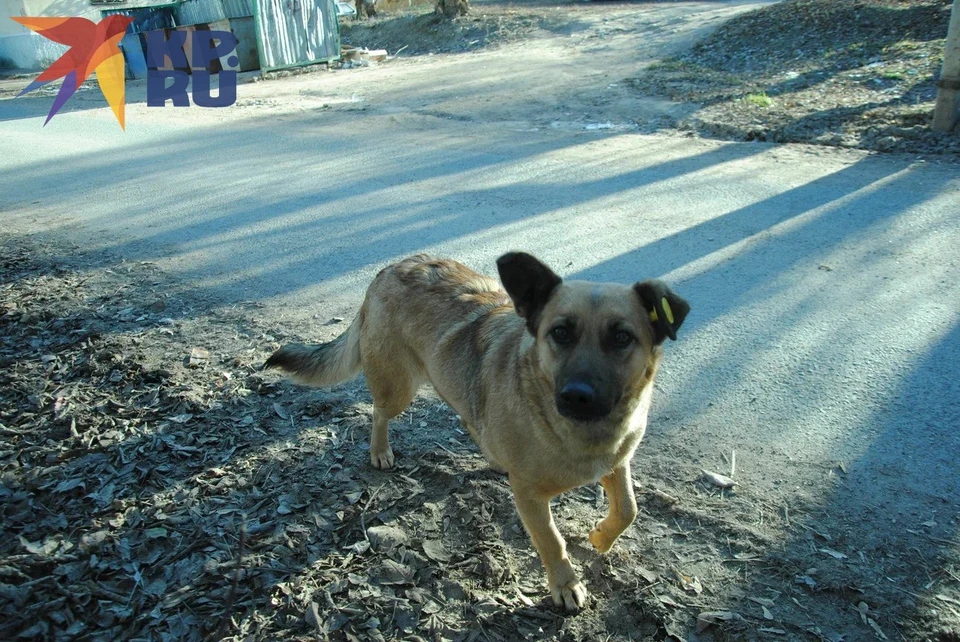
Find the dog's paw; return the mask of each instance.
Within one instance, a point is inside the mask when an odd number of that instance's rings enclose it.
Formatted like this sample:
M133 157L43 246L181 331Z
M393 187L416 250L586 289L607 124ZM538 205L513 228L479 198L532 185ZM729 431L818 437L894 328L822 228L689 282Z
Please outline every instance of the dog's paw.
M600 529L600 523L598 522L588 535L590 542L599 553L604 554L608 552L616 541L616 537L611 537L606 533Z
M567 612L576 613L584 606L587 595L587 591L583 583L577 579L561 586L550 586L551 593L554 604L558 606L563 606Z
M384 470L392 468L395 462L395 457L391 448L388 445L385 449L376 451L371 450L370 455L372 466L378 469Z

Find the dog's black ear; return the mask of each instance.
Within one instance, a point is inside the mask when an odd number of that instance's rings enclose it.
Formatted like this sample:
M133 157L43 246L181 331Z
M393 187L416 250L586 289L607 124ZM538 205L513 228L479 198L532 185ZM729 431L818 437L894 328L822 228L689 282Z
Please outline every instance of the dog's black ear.
M667 336L672 340L676 340L676 332L682 324L690 309L689 303L677 295L664 283L658 280L648 280L634 284L634 289L639 297L644 308L648 313L654 329L656 344L661 344Z
M519 252L513 252L502 255L496 262L501 281L514 304L518 314L526 320L528 330L535 336L541 312L555 289L561 282L561 278L548 267L530 254Z

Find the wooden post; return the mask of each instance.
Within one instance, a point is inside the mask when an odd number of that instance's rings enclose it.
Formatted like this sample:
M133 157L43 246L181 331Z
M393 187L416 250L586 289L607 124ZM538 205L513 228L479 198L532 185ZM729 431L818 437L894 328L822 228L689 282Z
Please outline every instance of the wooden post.
M938 83L938 95L932 125L932 130L940 132L950 132L957 123L960 91L960 0L954 0L948 30L945 46L942 69Z

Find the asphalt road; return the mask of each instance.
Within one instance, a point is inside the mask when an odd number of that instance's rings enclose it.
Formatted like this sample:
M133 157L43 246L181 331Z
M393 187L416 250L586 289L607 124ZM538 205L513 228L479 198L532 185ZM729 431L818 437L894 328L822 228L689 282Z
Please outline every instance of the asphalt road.
M656 277L667 279L694 307L676 343L668 346L650 441L718 468L721 453L736 449L740 479L767 493L804 493L876 533L935 520L940 538L956 537L960 524L960 284L960 173L956 164L815 148L722 143L607 129L537 126L511 121L468 122L402 108L316 110L132 119L123 133L105 108L69 111L47 124L0 100L0 206L6 231L53 233L100 252L111 265L119 258L154 261L173 276L183 293L216 305L260 300L264 316L302 320L304 336L327 336L319 321L353 314L371 277L388 261L420 251L450 256L491 274L498 254L510 249L531 250L568 277L624 281ZM847 472L842 485L829 478L840 462Z

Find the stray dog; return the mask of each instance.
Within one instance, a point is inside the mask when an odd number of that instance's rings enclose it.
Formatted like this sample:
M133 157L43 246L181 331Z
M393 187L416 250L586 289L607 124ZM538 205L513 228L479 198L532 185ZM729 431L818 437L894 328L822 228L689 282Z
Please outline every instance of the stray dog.
M300 382L319 387L348 381L363 371L374 403L370 456L373 467L392 468L395 457L388 440L388 422L409 406L421 384L429 381L443 400L456 411L492 467L508 474L518 512L541 558L554 603L576 613L584 604L587 592L568 558L564 540L553 522L549 501L560 493L599 480L609 499L609 512L588 535L597 551L605 554L637 514L630 469L632 456L645 431L654 380L662 355L661 345L668 336L673 340L690 307L661 281L650 280L628 285L563 280L529 253L512 252L499 257L497 265L506 293L497 282L451 260L440 260L424 255L410 257L382 270L371 283L359 312L345 333L328 343L314 346L286 345L273 354L264 365L289 371Z

